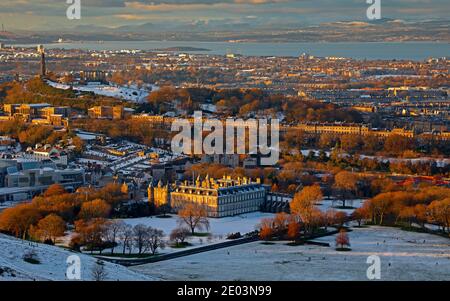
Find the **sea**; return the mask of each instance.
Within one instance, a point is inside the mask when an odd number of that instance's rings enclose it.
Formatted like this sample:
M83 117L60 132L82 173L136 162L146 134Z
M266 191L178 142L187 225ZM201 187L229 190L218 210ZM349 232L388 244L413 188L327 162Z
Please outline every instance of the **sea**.
M158 50L172 48L189 47L191 51L177 51L184 53L220 55L231 54L250 56L260 56L297 57L304 53L315 56L322 57L343 57L361 60L391 60L395 59L416 60L424 60L431 57L435 58L450 57L450 43L440 42L323 42L288 42L278 43L256 42L206 42L184 41L105 41L103 42L78 42L46 44L46 48L80 49L91 50Z

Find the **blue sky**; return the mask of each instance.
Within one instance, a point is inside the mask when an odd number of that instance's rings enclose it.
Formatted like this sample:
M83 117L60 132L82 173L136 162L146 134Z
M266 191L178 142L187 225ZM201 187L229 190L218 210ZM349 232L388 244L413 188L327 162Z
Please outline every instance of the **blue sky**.
M82 20L68 20L65 15L68 5L65 0L0 0L0 22L5 24L8 29L26 29L37 30L68 29L81 25L94 25L112 27L147 23L162 24L190 24L198 22L206 23L247 24L272 26L275 28L284 24L317 24L327 22L351 20L365 20L367 6L366 0L81 0L82 10ZM447 19L450 14L450 0L382 0L382 17L415 21L433 19Z

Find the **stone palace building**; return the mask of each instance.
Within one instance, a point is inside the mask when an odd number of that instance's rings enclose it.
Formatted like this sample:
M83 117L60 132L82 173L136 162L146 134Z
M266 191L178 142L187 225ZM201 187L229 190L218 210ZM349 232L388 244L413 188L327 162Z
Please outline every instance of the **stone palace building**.
M181 183L176 183L172 185L159 183L156 187L151 184L148 188L148 201L158 207L165 205L170 206L175 213L187 204L192 203L201 205L206 208L208 216L217 218L224 217L233 216L246 213L260 211L268 211L275 212L288 211L289 205L289 201L279 202L280 198L275 197L270 191L270 187L261 183L260 179L253 180L247 177L234 179L226 175L221 179L216 179L206 176L202 181L199 176L195 181L185 181ZM279 205L275 204L278 199Z

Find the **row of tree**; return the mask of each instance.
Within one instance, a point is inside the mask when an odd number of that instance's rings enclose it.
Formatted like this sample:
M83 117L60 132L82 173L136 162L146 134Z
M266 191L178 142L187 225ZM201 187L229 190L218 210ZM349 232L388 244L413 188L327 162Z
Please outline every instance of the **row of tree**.
M153 124L149 122L136 119L116 120L96 119L98 120L86 119L73 120L72 126L81 129L88 131L100 133L104 134L114 139L124 139L150 146L155 146L155 139L169 139L171 134L171 133L164 128Z
M121 252L124 256L128 252L130 255L135 249L139 255L147 253L156 254L158 249L164 249L166 245L163 231L141 224L135 225L134 227L122 221L116 220L108 220L99 218L88 220L79 220L75 222L75 233L71 239L70 245L71 249L80 250L82 246L86 251L97 251L101 254L103 250L110 249L113 255L117 246L121 246Z
M102 218L91 218L89 219L82 219L75 221L75 234L70 241L71 248L79 250L84 246L84 250L101 252L106 249L111 249L111 253L114 254L116 246L120 245L122 254L133 254L137 252L138 255L148 253L155 254L158 249L163 249L168 243L164 238L164 234L162 230L139 224L133 227L120 220L109 220ZM196 230L209 230L209 221L207 217L207 213L204 207L196 204L188 204L178 212L178 226L170 234L169 241L176 246L183 246L189 236L194 235Z
M80 96L71 89L64 90L51 87L42 79L36 77L24 82L11 82L0 85L0 102L14 104L19 103L48 103L55 106L69 106L73 109L86 113L89 108L98 105L114 105L121 104L122 101L109 97L99 96L88 93Z
M84 144L81 139L71 132L54 131L53 126L41 125L37 125L26 123L17 118L12 120L0 121L0 135L6 135L18 140L22 144L25 146L30 146L34 147L37 143L44 144L49 144L54 145L62 142L67 144L67 141L71 141L72 145L75 146L75 151L80 154L84 146Z
M445 187L430 186L428 187L407 187L400 190L397 186L396 190L385 190L371 199L365 202L363 206L355 211L354 216L359 220L364 219L376 224L383 224L390 225L405 222L410 228L414 223L425 229L427 223L438 226L444 233L450 233L450 189Z
M306 237L315 233L321 228L326 229L331 226L342 227L348 219L347 213L341 211L337 211L333 209L329 209L325 212L320 210L317 205L324 198L320 187L316 185L304 187L300 192L296 193L290 204L290 210L291 214L279 213L273 218L267 218L262 220L260 226L260 238L266 240L277 238L283 239L287 238L295 241L302 237Z
M309 148L315 148L327 150L336 149L349 154L357 154L376 155L413 158L424 154L431 155L450 155L450 146L444 141L438 140L432 137L421 136L420 138L412 138L396 134L390 135L386 137L382 137L372 134L362 136L362 135L345 134L341 135L330 133L324 133L312 135L301 130L293 128L288 130L281 138L280 146L282 153L288 153L294 150Z
M345 108L341 108L333 104L326 104L315 101L310 101L294 97L289 97L279 94L270 94L260 89L225 89L217 90L201 88L176 88L167 86L151 93L148 98L149 109L156 113L164 113L172 109L182 110L189 114L198 109L200 104L211 102L212 104L216 105L219 113L227 115L240 116L246 117L256 113L262 113L274 115L278 112L283 112L286 116L288 122L313 121L323 122L327 121L362 122L362 116L356 111Z
M35 197L30 203L25 203L6 209L0 213L0 231L8 233L24 239L30 238L42 241L54 242L54 238L59 234L65 230L65 225L74 223L77 220L87 220L110 217L113 209L129 197L122 193L120 185L114 184L109 184L101 189L87 188L82 188L74 193L67 193L62 186L56 184L49 187L43 195Z

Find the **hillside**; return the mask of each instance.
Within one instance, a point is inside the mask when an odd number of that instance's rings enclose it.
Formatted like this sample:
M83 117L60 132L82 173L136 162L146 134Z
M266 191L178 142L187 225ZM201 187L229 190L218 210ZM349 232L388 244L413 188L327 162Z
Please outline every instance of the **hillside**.
M66 262L69 255L76 255L80 256L81 262L81 276L82 280L93 280L92 269L96 265L97 259L93 257L76 253L53 246L33 243L8 236L0 234L0 281L17 280L34 281L32 280L45 281L61 281L66 280L65 274L68 266ZM106 274L105 280L112 281L133 281L158 280L155 278L146 276L133 272L122 266L104 262ZM32 264L24 261L23 256L31 250L34 250L41 264Z

